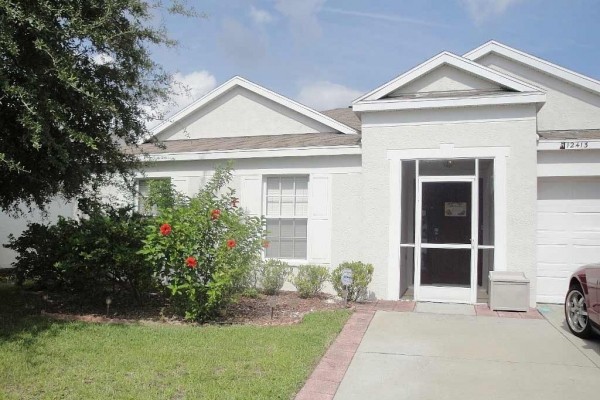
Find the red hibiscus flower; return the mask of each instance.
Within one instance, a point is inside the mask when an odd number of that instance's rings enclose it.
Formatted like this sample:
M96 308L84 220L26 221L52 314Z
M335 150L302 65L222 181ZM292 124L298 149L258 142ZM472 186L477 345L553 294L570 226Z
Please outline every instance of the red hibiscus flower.
M269 248L270 244L271 243L267 240L263 240L262 242L262 246L266 249L267 248Z
M233 249L236 245L236 241L234 239L230 239L225 243L227 243L227 247L230 249Z
M193 269L197 267L198 263L196 258L191 256L190 256L186 258L185 263L187 267Z
M220 217L221 211L219 209L215 209L211 211L211 218L212 220L216 220Z
M170 224L166 223L164 223L164 224L160 226L160 232L163 236L167 236L168 235L172 232L172 228Z

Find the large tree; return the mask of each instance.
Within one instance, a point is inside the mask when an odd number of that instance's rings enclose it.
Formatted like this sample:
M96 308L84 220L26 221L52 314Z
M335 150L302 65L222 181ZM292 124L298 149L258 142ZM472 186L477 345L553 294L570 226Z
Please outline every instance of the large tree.
M136 159L123 151L124 146L134 146L147 132L146 125L149 113L158 102L164 101L170 90L170 77L150 57L151 46L173 46L163 27L155 25L158 4L140 0L0 0L0 210L15 210L19 204L43 206L55 195L73 198L82 195L85 190L104 177L117 174L127 175ZM169 2L170 11L182 11L181 4Z

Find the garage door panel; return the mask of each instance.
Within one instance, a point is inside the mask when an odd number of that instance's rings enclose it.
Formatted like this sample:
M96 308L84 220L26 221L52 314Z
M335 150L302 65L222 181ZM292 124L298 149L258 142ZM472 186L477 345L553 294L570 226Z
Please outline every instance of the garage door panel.
M571 266L567 263L546 263L540 262L542 263L538 263L538 277L557 278L562 278L569 277L571 273Z
M557 299L556 301L563 301L567 291L568 287L568 279L561 277L538 277L538 296L553 297Z
M568 265L569 259L568 252L567 250L568 246L564 245L548 244L550 245L541 245L538 243L537 253L538 257L538 263L560 263L562 262Z
M593 262L597 262L597 260L600 260L600 246L599 247L597 243L593 244L585 245L580 244L574 245L573 249L570 253L572 254L572 263L579 264L575 266L577 267Z
M561 213L557 212L543 211L538 211L538 230L543 231L562 231L564 226L569 222L570 215L565 212Z
M565 178L541 178L538 182L538 197L537 256L538 260L537 285L537 300L541 302L563 302L568 286L568 279L573 272L582 265L600 261L600 178L595 177L582 179L573 177Z

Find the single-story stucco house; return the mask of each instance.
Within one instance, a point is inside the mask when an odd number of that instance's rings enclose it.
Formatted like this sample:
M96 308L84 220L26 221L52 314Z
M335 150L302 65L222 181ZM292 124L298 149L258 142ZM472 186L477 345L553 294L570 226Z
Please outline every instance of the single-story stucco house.
M183 193L192 194L207 180L218 163L234 159L235 176L233 184L242 205L250 214L266 216L270 245L265 256L283 259L293 264L316 263L334 267L343 261L358 260L374 264L375 270L370 290L375 298L394 300L410 293L418 301L477 303L486 297L488 271L522 271L531 282L530 302L563 302L570 273L582 264L600 261L600 82L497 42L491 41L461 56L443 52L355 100L348 108L318 112L238 76L186 107L152 131L154 137L165 144L164 150L149 143L140 145L153 159L140 180L140 193L144 193L148 179L167 178Z

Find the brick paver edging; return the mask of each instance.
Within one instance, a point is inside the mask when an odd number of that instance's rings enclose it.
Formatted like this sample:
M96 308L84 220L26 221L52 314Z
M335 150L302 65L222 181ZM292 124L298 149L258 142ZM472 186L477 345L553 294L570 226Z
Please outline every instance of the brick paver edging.
M363 311L355 311L349 319L334 342L329 348L303 387L298 393L295 398L297 400L332 400L357 349L375 313L375 310Z
M334 342L329 348L303 387L296 396L295 400L332 400L361 341L376 311L380 310L391 311L413 311L415 303L411 301L393 301L387 302L380 301L371 303L355 305L355 310Z

